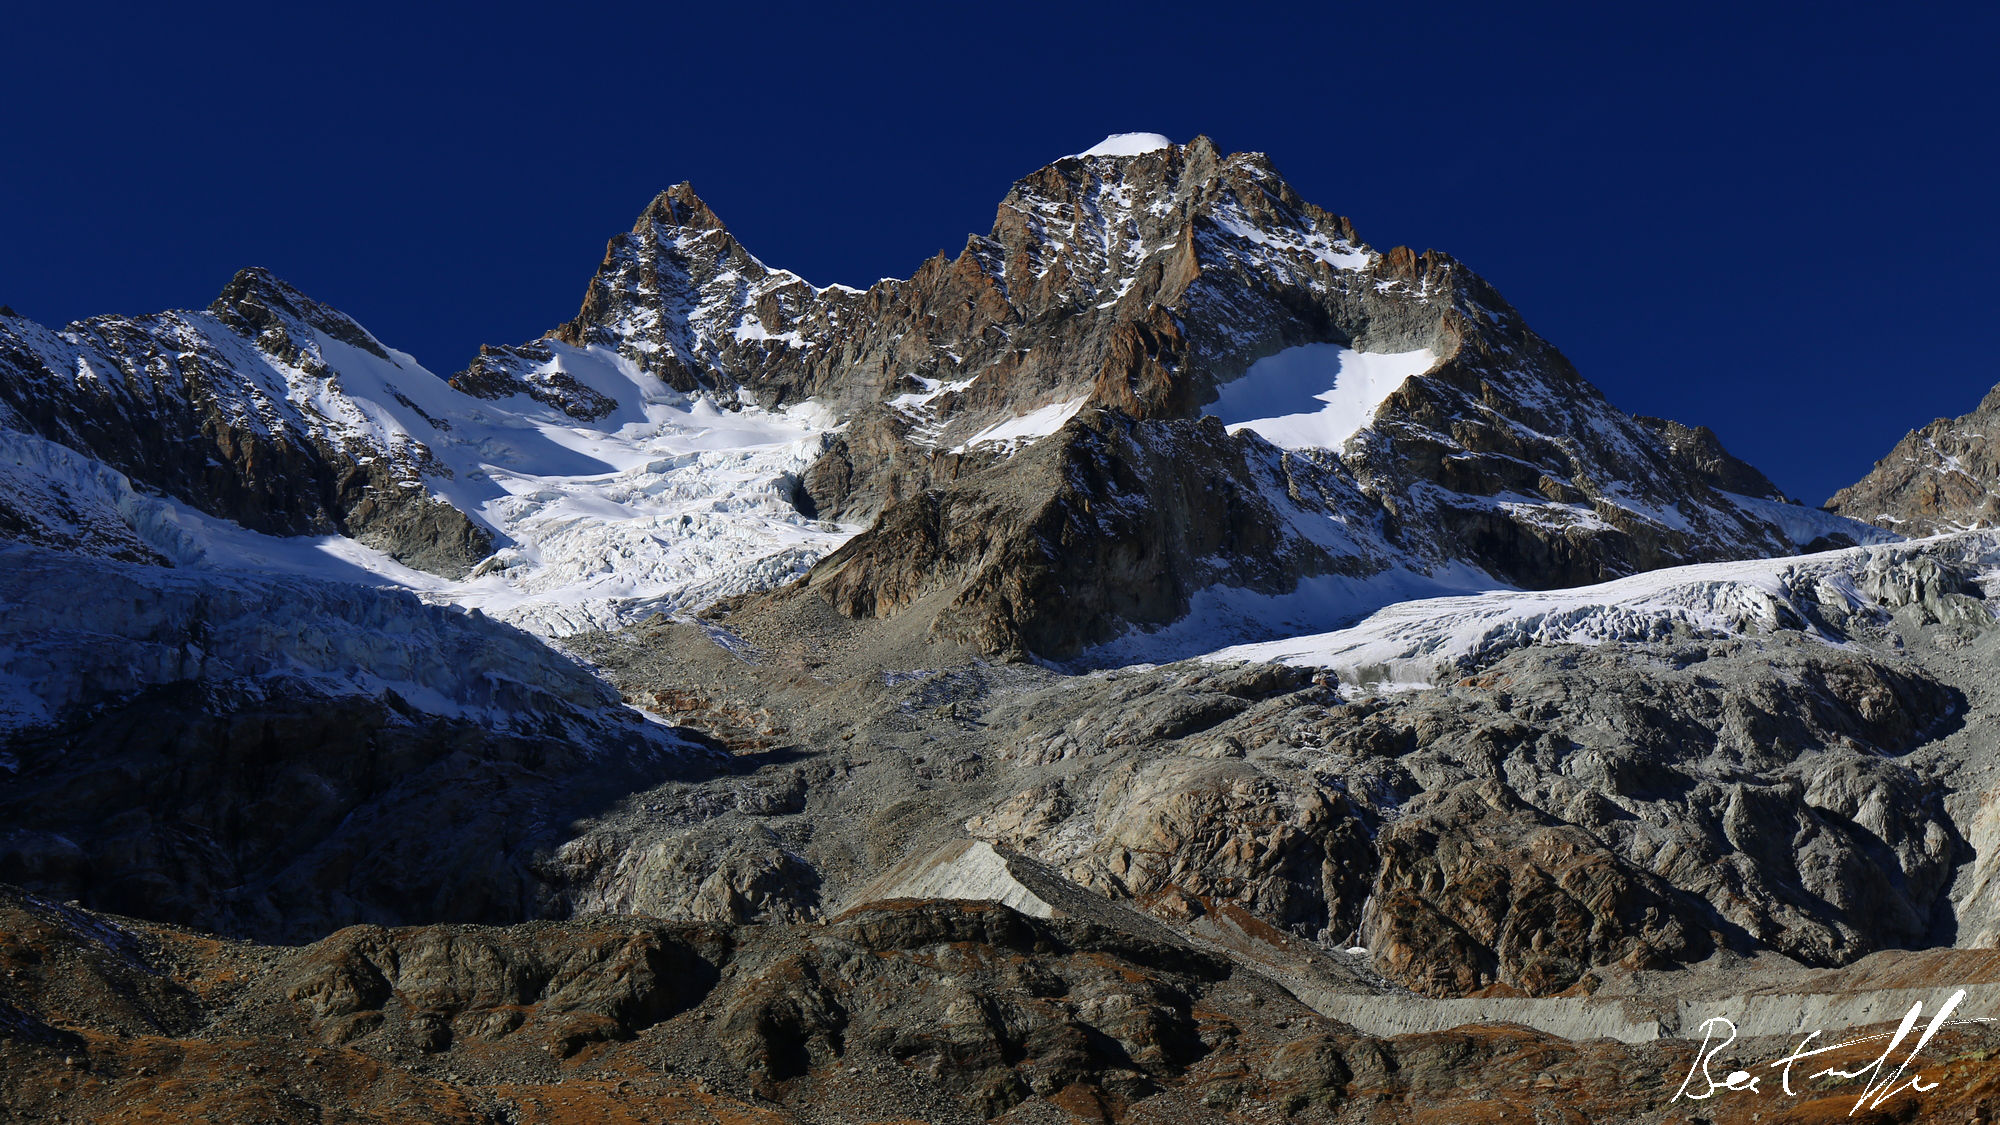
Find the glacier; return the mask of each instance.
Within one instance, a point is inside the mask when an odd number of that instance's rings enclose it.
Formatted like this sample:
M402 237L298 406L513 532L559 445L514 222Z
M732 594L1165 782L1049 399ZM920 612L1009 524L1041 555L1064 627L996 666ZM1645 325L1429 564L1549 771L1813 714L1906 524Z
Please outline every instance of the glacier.
M1689 565L1656 570L1596 585L1545 591L1502 590L1395 602L1342 629L1217 649L1199 658L1207 663L1268 662L1327 669L1355 690L1421 689L1474 672L1516 648L1658 642L1684 637L1718 639L1794 630L1834 645L1845 644L1852 624L1915 605L1936 620L1960 614L1986 625L1994 616L1983 600L1987 588L2000 585L2000 532L1985 530L1886 544L1872 544L1792 557Z

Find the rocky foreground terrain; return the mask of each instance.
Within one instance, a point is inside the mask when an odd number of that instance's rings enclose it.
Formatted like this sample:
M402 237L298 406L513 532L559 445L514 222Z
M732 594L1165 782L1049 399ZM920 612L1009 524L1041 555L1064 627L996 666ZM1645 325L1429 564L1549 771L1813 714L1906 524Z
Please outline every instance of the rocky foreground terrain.
M209 309L44 328L0 310L0 1110L6 1121L936 1123L1989 1121L2000 1101L1999 531L1981 530L2000 479L1976 454L1980 414L1918 432L1826 512L1793 503L1703 428L1620 413L1480 278L1444 254L1371 250L1348 222L1299 199L1262 156L1128 136L1017 182L986 236L869 291L815 287L750 255L685 184L661 195L609 249L578 316L531 344L488 348L448 381L262 270L244 272ZM1924 1010L1894 1067L1957 989L1962 1001L1909 1065L1923 1089L1856 1078L1890 1039L1852 1043L1785 1078L1769 1065L1818 1028L1835 1044ZM1713 1015L1738 1031L1708 1071L1763 1079L1755 1093L1694 1082Z

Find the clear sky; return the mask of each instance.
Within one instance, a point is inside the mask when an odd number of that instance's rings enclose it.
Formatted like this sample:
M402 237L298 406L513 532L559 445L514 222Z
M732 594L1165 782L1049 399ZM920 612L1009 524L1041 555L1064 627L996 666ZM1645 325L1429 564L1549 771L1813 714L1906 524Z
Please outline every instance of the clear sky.
M1969 409L2000 377L1992 349L2000 11L1995 5L1334 3L786 5L782 4L454 5L10 4L0 24L0 300L43 322L206 304L238 266L263 264L448 375L485 343L520 343L572 315L604 246L660 188L688 179L757 255L815 281L866 285L985 230L1012 180L1115 131L1153 131L1267 153L1305 197L1351 218L1372 245L1446 249L1486 276L1623 408L1707 425L1789 491L1814 504L1866 471L1908 428Z

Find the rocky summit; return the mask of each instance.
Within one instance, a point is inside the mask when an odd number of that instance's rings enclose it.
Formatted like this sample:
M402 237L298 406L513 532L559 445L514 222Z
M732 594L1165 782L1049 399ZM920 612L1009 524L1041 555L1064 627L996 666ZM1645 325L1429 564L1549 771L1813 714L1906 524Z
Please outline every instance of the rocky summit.
M1998 476L1984 443L1995 406L1918 431L1823 511L1793 502L1701 425L1621 413L1478 274L1443 252L1371 248L1350 221L1300 198L1265 156L1135 133L1051 163L1012 185L986 234L863 292L765 266L686 183L662 192L608 248L575 316L533 342L488 346L447 377L262 269L242 270L206 309L46 326L0 311L0 1120L903 1123L1853 1120L1989 1120L2000 1100L2000 901ZM1776 1058L1814 1028L1841 1042L1964 989L1960 1010L1924 1042L1921 1089L1829 1077L1738 1100L1684 1098L1713 1014L1733 1021L1738 1059ZM1860 1075L1875 1049L1850 1042L1830 1057Z
M1972 412L1953 419L1938 419L1910 433L1860 481L1836 494L1827 504L1829 510L1916 537L1989 525L2000 515L2000 495L1994 488L2000 477L2000 463L1994 452L2000 433L2000 388L1994 389Z

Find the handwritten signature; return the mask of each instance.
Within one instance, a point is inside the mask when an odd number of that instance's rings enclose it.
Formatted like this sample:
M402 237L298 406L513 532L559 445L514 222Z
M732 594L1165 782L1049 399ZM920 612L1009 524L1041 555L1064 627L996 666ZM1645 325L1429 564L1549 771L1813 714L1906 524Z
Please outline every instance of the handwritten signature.
M1806 1036L1794 1052L1765 1065L1780 1072L1780 1086L1786 1096L1797 1096L1793 1088L1794 1066L1808 1059L1886 1038L1888 1043L1873 1061L1850 1070L1832 1066L1805 1075L1804 1082L1824 1077L1867 1080L1849 1116L1865 1107L1876 1108L1906 1089L1921 1093L1937 1088L1938 1082L1925 1082L1917 1065L1918 1057L1965 998L1965 989L1959 989L1936 1011L1920 1035L1892 1071L1889 1066L1922 1017L1924 1003L1915 1002L1892 1035L1870 1035L1818 1047L1812 1046L1824 1033L1817 1030ZM1735 1022L1718 1015L1703 1022L1703 1043L1673 1101L1685 1098L1696 1101L1731 1092L1761 1094L1764 1078L1742 1069L1733 1070L1718 1080L1711 1071L1717 1056L1738 1037ZM1715 1041L1726 1030L1726 1038Z

